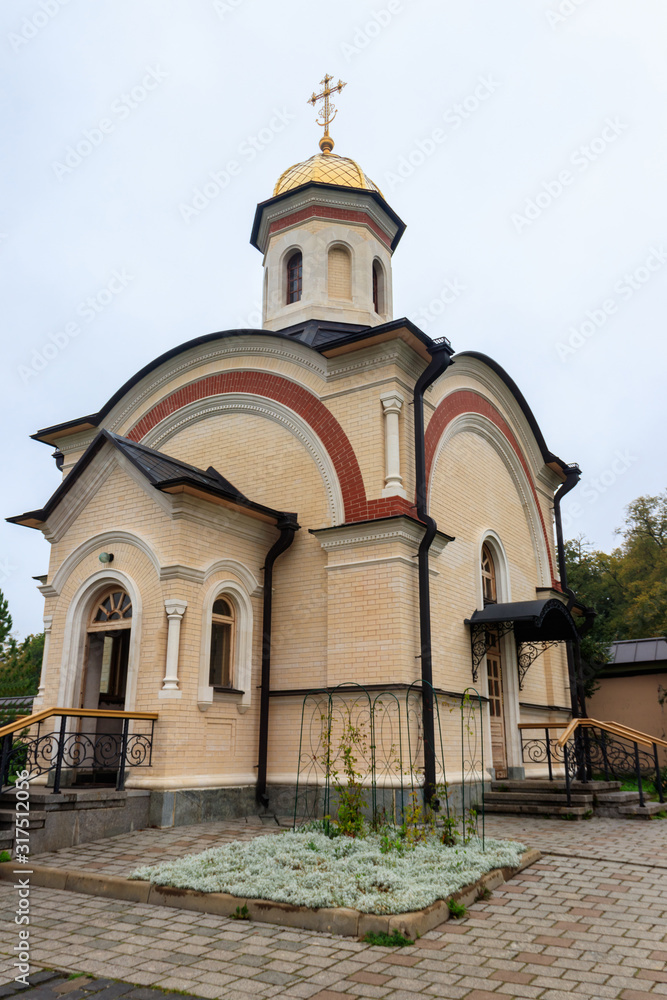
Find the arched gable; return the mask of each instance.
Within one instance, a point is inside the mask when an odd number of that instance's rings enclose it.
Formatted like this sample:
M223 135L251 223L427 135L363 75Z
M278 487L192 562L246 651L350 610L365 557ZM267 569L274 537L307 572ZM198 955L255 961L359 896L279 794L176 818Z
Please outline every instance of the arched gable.
M520 493L525 500L530 515L528 519L537 560L543 575L556 587L560 586L555 574L547 529L537 493L526 458L512 430L505 419L492 403L480 394L471 390L456 390L444 398L437 407L428 425L425 436L426 472L428 482L437 457L445 442L457 431L472 430L485 436L497 450L511 474Z

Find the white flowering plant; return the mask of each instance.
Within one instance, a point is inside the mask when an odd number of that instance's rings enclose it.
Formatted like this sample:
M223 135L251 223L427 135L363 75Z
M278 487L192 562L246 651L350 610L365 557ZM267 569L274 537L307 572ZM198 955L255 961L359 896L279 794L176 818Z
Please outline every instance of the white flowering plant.
M484 846L475 838L463 845L447 847L437 835L431 835L401 851L383 849L383 839L388 833L369 833L363 837L330 837L318 829L300 829L244 842L235 842L194 855L137 870L130 877L148 881L156 885L191 889L203 892L224 892L243 898L256 898L312 907L350 907L364 913L395 914L421 909L475 881L492 869L506 866L517 867L526 848L520 843L487 839Z

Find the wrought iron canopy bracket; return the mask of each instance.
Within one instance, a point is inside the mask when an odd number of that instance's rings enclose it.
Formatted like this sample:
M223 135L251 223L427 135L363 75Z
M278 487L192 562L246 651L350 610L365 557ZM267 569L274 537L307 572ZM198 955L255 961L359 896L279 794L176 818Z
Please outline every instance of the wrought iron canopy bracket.
M514 627L514 621L505 621L494 623L492 627L481 623L470 623L472 663L472 678L474 683L478 681L479 667L487 653L501 638L513 631Z
M541 642L517 642L517 650L519 690L523 690L523 683L527 672L535 660L547 649L558 644L560 640L552 640Z

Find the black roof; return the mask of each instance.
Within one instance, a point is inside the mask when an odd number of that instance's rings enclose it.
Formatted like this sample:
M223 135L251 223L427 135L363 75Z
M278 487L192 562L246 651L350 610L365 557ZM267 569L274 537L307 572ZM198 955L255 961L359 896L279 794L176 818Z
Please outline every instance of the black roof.
M194 487L204 492L265 515L279 522L289 521L296 524L297 514L278 511L250 500L213 467L203 470L151 448L115 434L102 429L43 508L5 519L13 523L20 523L31 520L41 523L46 520L68 492L104 444L109 443L120 451L145 477L155 488L164 491L180 485Z
M573 639L577 634L578 630L567 606L557 598L539 600L493 604L487 604L483 610L475 610L469 619L464 623L474 626L485 626L490 627L504 623L513 623L517 641L544 641Z
M348 194L352 192L366 196L372 200L390 217L397 227L397 231L391 243L391 250L394 251L405 231L406 225L386 201L380 192L365 188L352 188L346 185L335 185L327 183L312 181L308 182L265 200L257 205L250 240L251 245L260 251L260 247L257 242L262 215L266 206L288 199L297 192L302 192L307 189L320 189L328 191L337 191L343 194Z

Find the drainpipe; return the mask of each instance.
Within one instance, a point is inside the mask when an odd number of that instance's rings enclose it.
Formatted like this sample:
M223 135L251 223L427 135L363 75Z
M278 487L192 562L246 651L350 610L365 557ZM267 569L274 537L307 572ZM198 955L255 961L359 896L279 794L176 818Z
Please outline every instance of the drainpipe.
M426 389L451 365L453 349L446 337L433 342L430 347L431 361L416 383L414 393L415 471L417 517L427 526L418 550L419 605L424 753L424 792L426 801L430 803L434 796L436 783L434 717L434 704L432 684L432 656L429 567L429 551L437 530L437 524L428 513L425 453L423 396Z
M554 497L554 512L557 540L557 553L560 579L562 588L569 598L569 607L576 599L576 595L568 586L567 572L561 513L561 501L579 482L581 475L581 470L576 464L563 468L566 476L565 481L559 488ZM587 716L581 673L580 640L578 636L575 640L567 640L566 646L572 714L574 718Z
M273 569L276 559L289 548L299 527L294 515L287 515L276 524L281 533L279 537L267 554L264 567L263 617L259 735L258 756L258 771L256 789L256 802L265 808L270 803L266 792L270 690L270 672L272 629L272 595Z

